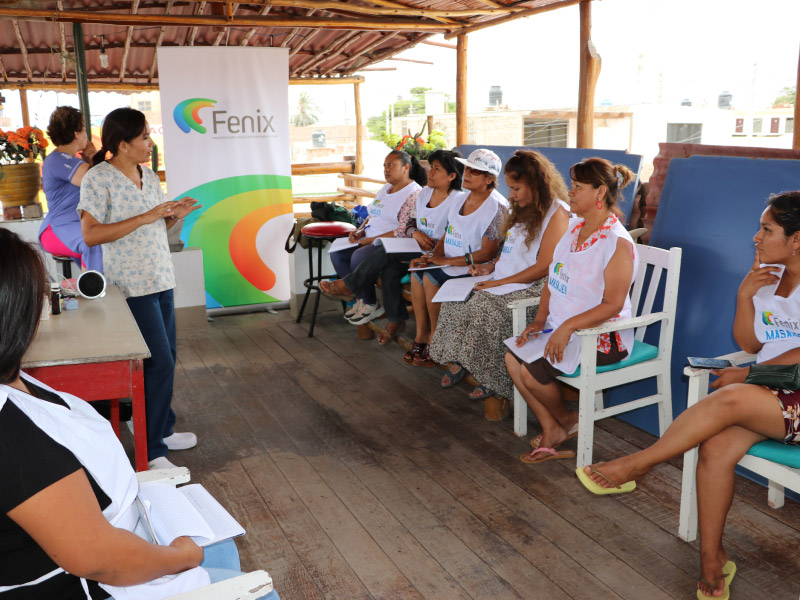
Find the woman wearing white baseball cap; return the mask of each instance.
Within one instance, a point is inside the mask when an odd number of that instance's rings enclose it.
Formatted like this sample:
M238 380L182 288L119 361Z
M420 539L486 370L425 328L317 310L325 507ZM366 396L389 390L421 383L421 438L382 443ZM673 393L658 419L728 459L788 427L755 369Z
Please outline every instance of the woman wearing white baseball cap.
M465 165L462 186L465 192L462 198L454 204L449 213L444 237L439 240L433 250L412 262L410 267L438 266L442 268L414 272L411 281L412 302L416 324L416 334L412 348L403 358L407 363L427 367L435 364L428 354L428 343L436 326L441 305L432 301L440 286L450 278L469 276L470 265L486 262L497 256L502 228L508 212L506 199L496 190L497 178L501 171L501 161L495 153L487 149L479 149L472 152L467 159L456 158Z

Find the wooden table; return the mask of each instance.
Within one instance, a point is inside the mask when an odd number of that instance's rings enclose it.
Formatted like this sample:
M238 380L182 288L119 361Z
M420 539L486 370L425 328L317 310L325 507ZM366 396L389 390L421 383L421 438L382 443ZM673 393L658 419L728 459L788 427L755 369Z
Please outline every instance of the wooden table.
M38 331L31 346L23 358L22 367L24 371L55 389L72 394L87 401L111 400L111 421L115 432L119 438L119 398L132 398L134 433L135 467L138 472L148 469L143 368L143 359L150 357L149 350L127 305L119 288L111 286L104 297L91 300L79 298L79 310L64 311L40 322Z

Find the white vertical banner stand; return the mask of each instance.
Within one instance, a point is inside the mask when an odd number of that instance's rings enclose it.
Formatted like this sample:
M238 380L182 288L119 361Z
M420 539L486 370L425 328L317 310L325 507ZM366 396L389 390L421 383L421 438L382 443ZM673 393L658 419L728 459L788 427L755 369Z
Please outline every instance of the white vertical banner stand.
M159 79L164 130L164 153L169 197L176 200L189 195L204 206L189 215L184 222L181 238L188 246L200 247L203 251L207 307L216 308L289 300L289 261L283 245L293 223L288 103L288 48L203 47L162 47L158 49Z

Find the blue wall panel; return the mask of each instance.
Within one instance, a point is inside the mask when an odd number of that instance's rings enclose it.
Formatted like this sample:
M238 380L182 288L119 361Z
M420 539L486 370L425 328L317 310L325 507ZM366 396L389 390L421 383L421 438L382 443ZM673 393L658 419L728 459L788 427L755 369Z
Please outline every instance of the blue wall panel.
M642 156L616 150L585 149L513 146L489 146L463 145L455 148L465 157L477 148L488 148L499 156L504 165L517 149L525 148L538 151L549 159L560 172L568 188L570 183L569 170L572 165L586 158L593 157L605 158L615 164L623 164L631 169L636 176L636 180L623 189L623 199L620 203L620 207L625 217L626 223L629 222L633 204L633 200L638 184L638 178L641 167ZM508 188L502 175L498 178L498 189L504 196L508 196Z

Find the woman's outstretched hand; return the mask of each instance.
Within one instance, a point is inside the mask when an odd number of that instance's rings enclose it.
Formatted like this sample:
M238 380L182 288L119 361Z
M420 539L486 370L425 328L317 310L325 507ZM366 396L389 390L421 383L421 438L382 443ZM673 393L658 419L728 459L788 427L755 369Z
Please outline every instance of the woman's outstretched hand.
M761 266L759 254L758 250L756 250L754 261L751 269L747 274L740 285L739 290L739 296L744 299L751 299L762 287L777 284L780 278L776 273L781 269L775 266Z
M722 369L714 369L710 372L718 378L709 385L712 389L718 389L734 383L743 383L748 373L749 369L748 367L729 367Z
M195 210L202 208L202 205L197 204L198 200L188 197L184 197L176 202L173 211L173 216L177 219L185 218L187 215Z
M170 218L174 216L177 202L173 201L168 201L158 205L139 216L144 224L148 224L153 223L162 218Z

